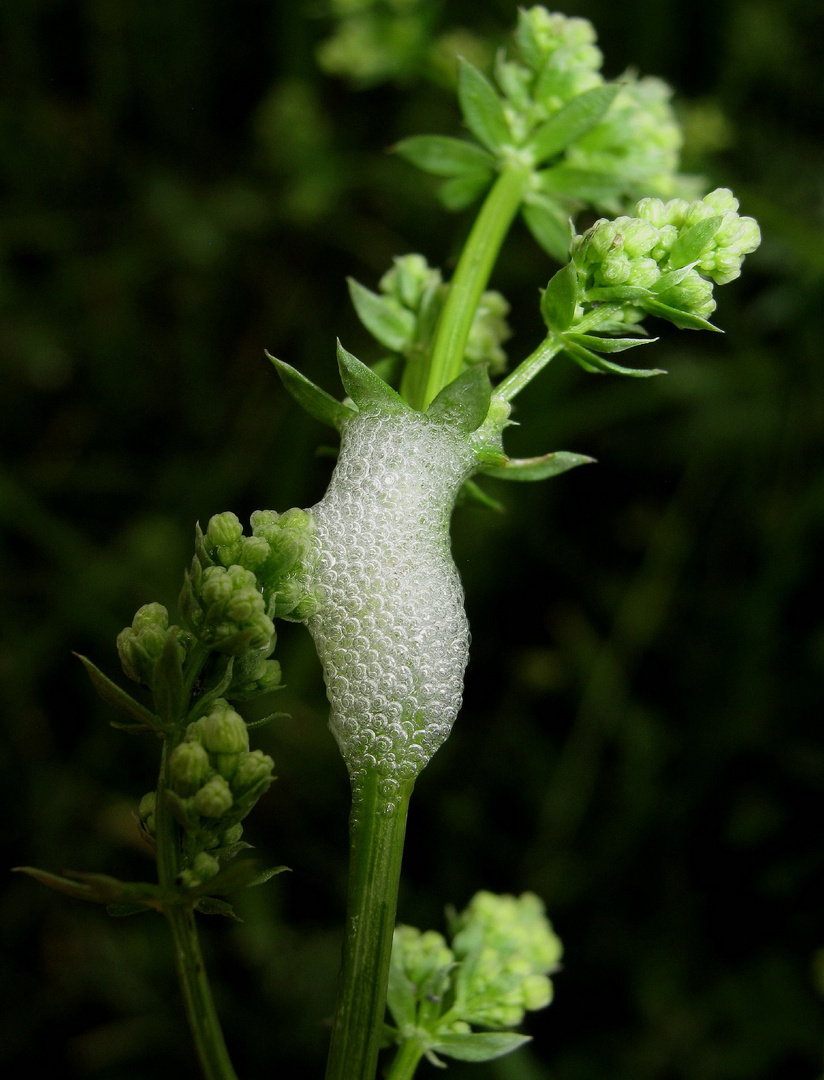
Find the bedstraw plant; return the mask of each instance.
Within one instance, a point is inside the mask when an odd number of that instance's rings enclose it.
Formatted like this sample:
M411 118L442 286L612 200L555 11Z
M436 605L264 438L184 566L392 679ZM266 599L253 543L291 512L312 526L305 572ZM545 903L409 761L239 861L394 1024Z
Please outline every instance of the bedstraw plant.
M484 1061L516 1049L528 1038L517 1031L527 1011L547 1006L562 950L537 896L501 897L480 891L462 913L450 916L451 938L394 924L407 812L416 778L450 733L459 711L470 643L461 585L450 551L449 522L459 494L488 502L477 477L536 482L591 460L563 450L523 460L509 458L503 442L516 398L554 357L564 355L589 373L643 377L661 374L659 368L618 363L617 355L654 342L643 323L649 316L685 329L713 330L714 286L732 281L760 239L758 226L726 188L699 197L699 181L678 173L679 134L666 85L654 78L604 79L592 24L536 7L520 12L513 49L498 56L492 80L467 61L459 61L458 96L468 138L424 134L403 140L394 150L411 164L442 179L440 201L454 211L481 204L450 282L419 253L398 256L374 290L350 281L353 307L387 355L371 367L337 344L343 401L316 386L283 360L271 358L284 386L313 417L340 432L340 453L326 495L312 508L255 512L246 531L234 513L220 513L196 531L195 554L181 593L177 625L159 603L144 605L116 641L124 673L151 695L146 706L81 657L100 696L126 716L118 728L155 734L162 746L158 784L138 805L139 828L157 856L158 883L127 883L97 874L25 871L72 896L104 903L117 916L154 908L168 919L186 1007L204 1074L214 1080L234 1077L201 960L195 916L199 912L233 915L227 893L263 883L279 871L244 856L243 821L272 783L274 761L251 745L243 705L278 688L282 672L274 655L278 619L306 624L323 665L332 730L350 774L352 794L350 883L342 968L327 1071L328 1080L372 1080L382 1045L394 1046L390 1080L411 1077L421 1059ZM545 334L530 354L506 370L507 301L487 286L501 246L518 214L557 268L540 295Z

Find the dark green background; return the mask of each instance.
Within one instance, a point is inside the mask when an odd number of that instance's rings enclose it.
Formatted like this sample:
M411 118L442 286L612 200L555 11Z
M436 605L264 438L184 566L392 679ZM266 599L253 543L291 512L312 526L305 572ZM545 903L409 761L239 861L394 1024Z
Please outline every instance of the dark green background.
M541 486L496 486L508 513L460 509L453 534L474 636L464 712L451 739L421 778L412 808L401 919L440 928L445 903L463 905L477 888L541 893L567 949L554 1006L529 1020L532 1048L490 1067L451 1067L450 1075L530 1080L814 1080L821 1072L822 1029L815 956L822 946L824 747L821 740L824 367L819 343L824 279L824 151L812 134L824 119L819 53L824 27L818 0L587 3L566 6L596 22L610 78L630 65L675 84L690 133L687 166L736 191L765 233L741 280L721 290L717 319L726 337L664 331L653 361L671 375L643 382L586 376L561 359L524 396L509 446L520 455L568 448L601 462ZM322 5L248 0L6 0L0 4L0 532L3 819L8 863L150 876L130 814L156 770L157 744L113 732L71 649L115 673L114 637L142 602L174 605L195 522L219 511L311 505L323 492L331 462L314 451L331 436L298 413L263 358L264 346L334 390L334 336L367 360L378 357L347 304L346 273L373 287L393 255L416 250L449 269L469 220L437 208L430 183L384 150L407 133L459 131L453 99L417 63L418 46L399 59L400 75L363 88L319 72L313 50L334 28ZM225 1029L242 1077L321 1075L345 894L347 780L326 725L318 665L301 627L285 627L279 648L288 686L276 701L293 719L258 731L255 743L274 755L280 779L250 821L248 833L265 857L294 870L237 900L244 924L202 920ZM0 900L0 1065L11 1075L40 1062L71 1080L138 1080L196 1076L161 919L119 920L9 875ZM540 334L536 294L553 267L517 227L493 281L513 302L511 357L525 356ZM428 4L433 34L464 26L488 49L514 22L514 2Z

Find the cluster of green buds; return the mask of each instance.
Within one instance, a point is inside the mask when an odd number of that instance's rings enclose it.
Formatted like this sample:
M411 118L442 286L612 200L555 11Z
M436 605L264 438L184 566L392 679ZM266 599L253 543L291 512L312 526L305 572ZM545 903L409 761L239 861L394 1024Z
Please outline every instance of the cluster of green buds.
M259 511L252 515L252 534L247 537L237 516L228 511L212 517L204 534L198 527L196 538L196 552L181 594L180 609L187 626L206 648L235 656L255 654L256 661L245 682L255 682L264 677L260 665L271 652L275 637L274 618L303 620L315 610L316 603L311 586L314 551L312 542L313 520L305 511L294 509L281 515L273 511Z
M153 688L156 683L156 674L162 657L170 651L174 653L178 663L182 664L193 641L192 635L169 623L169 612L161 603L150 603L139 608L135 615L131 626L124 628L117 636L117 648L123 670L127 677L146 687Z
M404 360L421 363L430 353L436 327L449 287L444 283L440 270L429 266L425 258L418 253L395 257L392 268L383 275L378 284L378 293L371 291L353 279L349 279L350 297L360 320L379 343ZM491 374L501 374L506 368L506 354L501 345L512 335L507 320L510 305L500 293L489 290L482 294L472 322L465 357L466 364L480 363L487 364Z
M660 373L658 369L631 369L606 360L602 354L617 353L656 340L646 336L619 336L637 326L646 314L666 319L681 328L718 330L708 319L716 307L713 284L724 284L738 277L744 257L757 249L761 238L756 219L738 214L739 202L728 189L720 188L695 201L642 198L629 215L597 220L587 231L572 238L570 262L552 277L542 297L541 310L549 332L548 342L561 346L584 370L644 376Z
M393 1036L400 1046L413 1042L420 1053L437 1063L437 1055L475 1061L489 1060L509 1052L529 1040L511 1029L521 1024L527 1011L542 1009L552 1001L553 991L550 976L558 970L562 949L538 897L528 892L519 897L496 895L486 891L477 893L465 910L451 919L452 945L439 933L401 925L395 932L390 973L388 1003L395 1025Z
M273 781L274 759L259 750L250 751L248 729L244 720L225 699L216 698L207 713L188 725L185 737L172 751L169 757L169 776L172 788L166 790L167 803L184 832L184 867L180 876L180 884L189 887L203 883L218 873L221 863L238 852L243 829L241 823ZM145 829L150 832L154 811L148 795L141 804L140 816Z
M568 245L569 216L587 205L615 214L629 201L647 193L665 196L694 191L694 182L677 174L682 137L671 103L669 86L657 79L626 74L617 82L607 83L601 73L602 55L596 44L596 33L589 20L552 13L540 6L520 11L513 55L499 53L494 72L495 84L468 61L461 61L457 91L464 122L477 142L442 136L415 136L398 143L397 151L425 171L445 178L439 197L448 208L460 209L474 202L502 170L513 169L528 173L523 196L523 216L534 237L557 261L564 261Z

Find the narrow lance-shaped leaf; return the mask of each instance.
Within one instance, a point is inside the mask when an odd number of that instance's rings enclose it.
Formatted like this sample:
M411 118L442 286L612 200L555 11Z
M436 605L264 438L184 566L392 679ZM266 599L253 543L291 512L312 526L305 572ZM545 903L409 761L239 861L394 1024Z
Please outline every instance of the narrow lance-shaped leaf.
M75 653L85 668L96 691L104 702L132 717L136 724L144 729L148 728L160 734L164 733L164 725L160 718L134 699L124 690L110 679L87 658ZM129 725L122 725L123 729L128 729Z
M638 369L624 367L607 360L575 341L573 334L564 337L564 346L566 353L580 365L585 371L592 372L610 373L634 377L649 377L667 373L661 369Z
M412 312L402 307L397 300L371 291L352 278L347 279L351 301L360 320L369 332L383 345L396 352L402 352L411 342L415 332L416 321Z
M474 1032L466 1034L448 1034L436 1036L437 1040L430 1048L438 1054L469 1062L481 1062L493 1060L516 1050L531 1041L531 1037L512 1032Z
M285 388L305 411L319 421L341 430L347 420L356 415L356 411L333 397L294 368L266 352L266 356L273 364Z
M586 91L572 99L541 126L529 141L528 145L536 165L561 152L581 138L597 125L611 105L619 89L617 84L605 84Z
M581 333L568 334L568 340L572 340L581 345L596 352L609 354L622 352L634 347L658 342L659 338L645 337L606 337Z
M722 222L722 216L711 216L701 220L680 234L673 245L668 258L669 265L674 268L679 268L698 261L710 243L720 227Z
M495 165L495 158L481 147L467 141L446 136L413 136L399 142L394 148L401 156L424 171L441 176L457 176L470 171L487 171L491 173Z
M476 364L466 369L455 379L441 390L428 407L427 414L441 423L467 434L474 431L483 423L489 411L492 389L486 365Z
M483 474L497 479L520 482L532 482L552 478L578 466L595 462L594 458L570 452L559 451L537 457L524 459L510 459L506 465L498 467L487 467L482 470Z
M376 408L387 413L409 412L409 407L395 390L386 383L366 365L348 351L338 341L337 356L341 379L347 393L359 408Z
M465 59L461 59L458 78L458 96L461 109L467 125L480 142L490 150L495 152L511 141L511 135L501 101L492 85L480 71Z
M646 298L639 305L649 313L665 319L682 329L706 330L723 333L721 329L702 317L693 314L673 307L651 298Z

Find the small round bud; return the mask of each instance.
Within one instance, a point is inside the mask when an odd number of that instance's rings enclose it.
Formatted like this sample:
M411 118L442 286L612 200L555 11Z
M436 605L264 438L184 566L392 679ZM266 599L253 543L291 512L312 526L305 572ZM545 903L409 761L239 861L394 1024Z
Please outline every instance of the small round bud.
M156 830L155 826L156 800L156 791L150 791L143 796L138 805L138 819L141 827L150 836L154 837Z
M169 627L167 610L162 604L152 603L142 606L136 613L131 626L122 630L117 638L117 648L124 673L133 680L144 685L150 685L156 663L164 648Z
M215 775L200 788L194 796L194 803L197 811L205 817L220 818L230 809L233 803L232 793L226 780L220 775Z
M537 974L527 975L522 984L523 1005L525 1009L529 1011L539 1010L549 1005L553 998L553 987L550 979L545 976Z
M212 706L212 711L202 721L200 732L202 740L221 776L228 780L234 775L242 754L249 748L248 728L242 717L223 699L217 699Z
M203 785L212 770L206 750L200 742L194 741L184 741L173 750L169 758L169 767L171 779L175 790L184 797L193 794Z
M222 833L219 839L220 846L228 846L236 844L241 840L243 833L243 825L239 822L234 825Z
M259 750L254 750L241 756L231 781L231 787L237 796L250 790L263 781L271 778L274 767L274 760L268 755Z
M231 512L225 512L212 517L208 524L205 536L208 544L215 547L225 547L236 543L242 538L243 530L242 526L236 515Z

